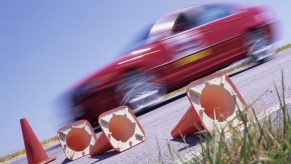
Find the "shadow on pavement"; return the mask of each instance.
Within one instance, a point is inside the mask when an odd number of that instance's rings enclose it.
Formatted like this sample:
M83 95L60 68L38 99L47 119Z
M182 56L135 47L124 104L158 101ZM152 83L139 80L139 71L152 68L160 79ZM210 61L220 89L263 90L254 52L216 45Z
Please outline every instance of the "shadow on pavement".
M119 153L113 150L110 151L108 151L99 155L98 155L91 157L88 158L92 159L97 159L97 161L91 162L93 163L91 164L96 163L111 157ZM73 162L73 161L67 158L60 164L65 164Z
M102 154L91 157L89 158L93 159L97 159L98 160L93 162L90 164L96 163L111 157L114 155L118 154L119 153L113 150L112 151L108 151Z
M50 151L55 149L59 147L60 147L62 146L58 143L54 145L47 148L46 151Z
M114 155L118 154L119 153L113 150L111 151L109 151L102 154L91 157L88 157L92 159L97 159L97 161L92 162L92 164L95 163L99 162L108 158ZM65 164L73 162L73 161L67 158L60 164Z
M60 164L66 164L71 162L73 161L67 158L65 158L65 160Z
M195 133L197 134L193 134L186 137L184 139L182 138L171 139L171 141L174 141L186 144L186 145L178 150L176 151L182 151L188 148L196 145L202 143L204 139L203 134L197 133L199 134Z
M239 74L247 71L260 65L264 63L259 63L257 64L252 66L245 69L239 71L231 74L230 76L229 74L230 77L235 76Z
M186 93L183 93L183 94L175 96L165 101L155 105L151 107L148 107L140 111L135 113L137 117L138 117L145 114L150 112L165 105L169 103L177 100L184 97L185 95L186 97Z

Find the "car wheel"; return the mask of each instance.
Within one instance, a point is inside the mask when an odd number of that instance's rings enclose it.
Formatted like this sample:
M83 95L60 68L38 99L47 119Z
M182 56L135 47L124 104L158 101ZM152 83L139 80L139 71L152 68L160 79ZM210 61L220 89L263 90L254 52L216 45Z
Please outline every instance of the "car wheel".
M127 105L133 109L133 110L137 111L146 107L154 105L161 100L161 97L166 94L166 89L165 85L160 83L156 82L157 76L154 75L149 73L141 73L138 71L133 71L135 72L131 72L127 73L121 82L117 89L118 94L121 95L119 98L120 105Z
M264 32L257 30L249 33L247 37L247 44L248 50L247 57L249 57L253 60L257 62L263 62L267 60L273 55L274 51L273 45L268 37Z

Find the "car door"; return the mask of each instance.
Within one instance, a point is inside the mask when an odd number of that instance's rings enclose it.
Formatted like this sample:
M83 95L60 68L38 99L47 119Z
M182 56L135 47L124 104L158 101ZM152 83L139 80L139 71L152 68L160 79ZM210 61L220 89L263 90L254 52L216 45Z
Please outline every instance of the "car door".
M228 5L216 4L213 4L204 6L204 10L208 12L203 12L199 18L199 24L201 24L201 27L211 30L211 38L210 36L209 41L211 48L215 54L211 59L210 63L217 69L222 68L239 59L243 57L242 54L243 50L241 49L243 43L242 36L242 27L240 19L244 18L244 13L240 12L236 12L232 7Z
M170 38L168 40L169 45L171 45L172 51L174 70L180 73L176 73L179 77L180 82L195 79L213 72L226 66L242 58L242 53L241 49L243 41L241 35L242 31L240 27L240 20L243 16L243 13L236 13L231 8L226 5L220 5L212 4L199 7L195 7L180 14L184 17L181 22L177 17L173 32L178 34L175 34ZM184 21L189 23L189 27L180 28L187 23L180 23ZM179 27L176 30L175 26Z
M172 83L179 84L186 83L192 80L192 79L200 77L204 74L205 67L208 67L208 61L210 56L214 54L212 50L209 48L211 44L211 40L212 30L207 27L204 28L197 25L197 20L189 18L187 15L189 14L189 10L187 10L178 14L175 23L172 28L172 36L165 39L164 42L166 46L172 57ZM201 11L200 8L195 7L195 9L191 10L191 14L195 15L199 15Z

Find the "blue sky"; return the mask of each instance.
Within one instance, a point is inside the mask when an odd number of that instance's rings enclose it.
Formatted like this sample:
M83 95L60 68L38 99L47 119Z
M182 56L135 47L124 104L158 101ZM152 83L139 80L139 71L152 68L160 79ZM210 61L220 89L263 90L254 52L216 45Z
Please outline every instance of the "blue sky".
M22 1L20 0L0 0L0 108L1 112L0 117L0 128L1 132L0 139L0 156L10 152L24 147L22 137L19 120L21 117L26 117L40 140L46 139L56 135L57 129L60 128L60 122L65 113L56 107L55 103L59 96L69 87L85 76L114 59L143 27L160 15L176 9L202 1L188 0L161 0L157 1L153 0L142 1L126 0L121 1L105 0L89 0L85 1L67 0L33 0ZM239 0L238 3L247 4L266 4L273 8L273 9L282 21L283 31L283 43L290 42L291 38L290 32L291 26L290 12L289 10L291 2L281 0L273 1L252 0L251 2Z

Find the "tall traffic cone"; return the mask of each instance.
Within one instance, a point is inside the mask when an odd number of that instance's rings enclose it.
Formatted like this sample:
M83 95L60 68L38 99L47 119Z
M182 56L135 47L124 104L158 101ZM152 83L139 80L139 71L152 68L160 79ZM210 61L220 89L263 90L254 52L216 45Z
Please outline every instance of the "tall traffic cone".
M20 119L20 122L22 130L23 137L26 153L28 164L35 164L44 163L48 163L56 159L54 158L49 158L33 131L28 122L25 118L21 118L23 119Z
M113 148L114 149L119 152L122 152L128 149L141 143L145 140L145 135L144 131L138 121L136 117L130 108L126 106L121 106L107 112L103 113L99 116L99 124L102 130L101 134L98 138L95 144L91 150L90 153L91 156L97 155L107 151Z
M239 118L238 114L246 108L246 104L239 92L228 76L220 73L217 73L198 80L191 83L187 86L187 96L190 102L191 106L184 115L171 132L172 137L175 138L191 134L199 131L203 129L207 130L212 136L216 135L218 131L219 132L223 131L227 132L231 128L239 126L242 123Z
M80 120L78 121L67 125L59 130L57 135L58 137L63 150L68 159L73 160L75 160L89 154L89 153L96 141L96 136L94 131L91 126L91 125L88 121L84 120Z

